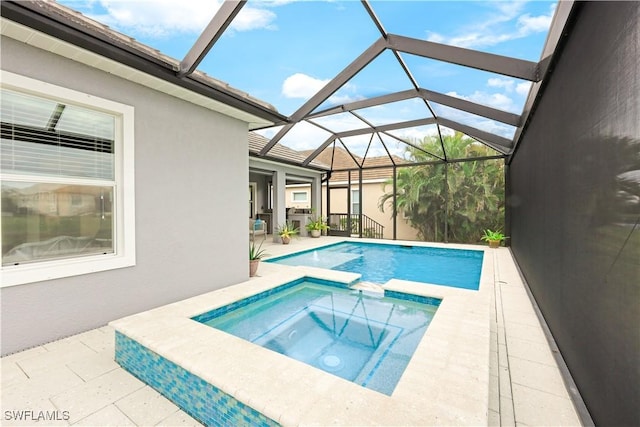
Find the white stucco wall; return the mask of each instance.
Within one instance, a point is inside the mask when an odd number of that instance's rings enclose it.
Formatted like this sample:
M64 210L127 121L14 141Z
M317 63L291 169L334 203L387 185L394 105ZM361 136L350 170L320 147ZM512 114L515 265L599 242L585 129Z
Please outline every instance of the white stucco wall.
M247 124L243 122L125 80L115 76L2 36L1 65L4 70L133 106L135 110L135 147L136 241L137 266L55 280L1 288L1 351L6 354L106 324L110 320L239 282L248 278L246 217L248 174Z

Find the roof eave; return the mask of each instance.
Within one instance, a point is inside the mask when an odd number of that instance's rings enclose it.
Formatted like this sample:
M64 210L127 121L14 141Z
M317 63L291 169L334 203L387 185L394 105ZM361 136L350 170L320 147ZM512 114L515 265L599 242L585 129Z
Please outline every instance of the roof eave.
M0 7L0 16L23 25L96 54L107 58L173 84L204 96L274 124L281 124L287 121L287 117L274 110L225 89L208 84L204 79L191 75L179 77L177 69L170 63L127 45L124 41L120 42L117 38L110 38L89 26L84 26L51 11L34 1L19 1L3 0Z

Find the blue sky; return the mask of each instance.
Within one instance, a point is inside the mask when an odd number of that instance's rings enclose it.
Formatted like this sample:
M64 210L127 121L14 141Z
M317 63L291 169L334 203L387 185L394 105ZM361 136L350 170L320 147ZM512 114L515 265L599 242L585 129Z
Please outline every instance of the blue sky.
M263 0L249 2L198 68L206 73L275 106L282 113L288 116L381 36L359 1L313 1ZM371 1L373 9L387 31L396 34L538 62L555 8L555 2L545 1L445 1ZM219 7L218 0L153 0L59 0L59 1L180 61ZM404 59L420 87L448 94L519 114L522 110L529 88L529 82L404 54ZM413 88L390 52L385 52L354 78L320 108ZM508 137L513 134L514 128L434 105L437 114ZM367 118L382 123L422 114L419 103L408 101L401 105L367 111ZM350 117L335 118L329 124L343 128L362 127L361 122L349 124ZM297 138L319 130L306 127Z

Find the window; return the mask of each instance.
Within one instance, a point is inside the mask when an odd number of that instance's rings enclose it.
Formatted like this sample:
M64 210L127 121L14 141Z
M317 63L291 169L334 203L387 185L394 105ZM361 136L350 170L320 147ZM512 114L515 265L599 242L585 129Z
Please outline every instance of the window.
M292 201L295 202L300 203L307 202L308 200L308 192L304 191L293 191L292 194Z
M1 126L0 151L1 161L2 259L3 287L135 265L133 164L133 107L128 106L2 71L1 104L0 116Z
M351 190L351 213L354 214L359 214L361 213L360 206L360 191L358 190Z

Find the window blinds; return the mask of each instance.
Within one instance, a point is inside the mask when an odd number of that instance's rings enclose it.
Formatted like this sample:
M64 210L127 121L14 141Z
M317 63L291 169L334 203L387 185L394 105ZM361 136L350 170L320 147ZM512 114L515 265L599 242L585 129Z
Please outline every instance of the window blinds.
M114 154L115 116L77 106L64 104L51 100L2 89L0 118L1 124L0 154L2 173L29 175L44 175L62 177L74 177L105 180L114 180Z

